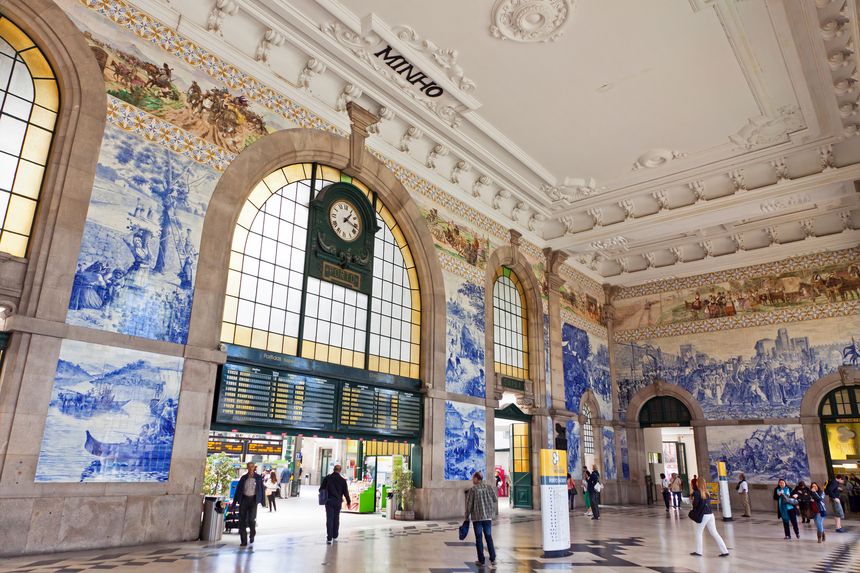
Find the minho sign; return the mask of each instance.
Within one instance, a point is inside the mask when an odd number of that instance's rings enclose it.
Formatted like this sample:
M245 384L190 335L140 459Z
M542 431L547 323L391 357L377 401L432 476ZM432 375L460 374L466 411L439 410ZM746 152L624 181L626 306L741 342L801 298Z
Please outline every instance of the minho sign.
M426 97L435 98L442 96L445 90L423 72L418 69L403 56L397 53L390 45L386 45L386 47L373 54L380 59L394 71L405 79L409 83L415 86L420 86L419 89Z

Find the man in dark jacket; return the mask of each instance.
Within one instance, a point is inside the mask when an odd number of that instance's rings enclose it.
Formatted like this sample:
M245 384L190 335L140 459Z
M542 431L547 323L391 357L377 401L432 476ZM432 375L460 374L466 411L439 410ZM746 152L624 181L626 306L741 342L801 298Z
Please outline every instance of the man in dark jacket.
M327 544L332 544L337 539L339 532L339 518L342 505L342 501L345 497L348 505L352 503L349 495L347 482L340 474L342 467L339 465L335 465L332 473L328 475L323 479L319 489L320 492L326 491L325 504L326 514Z
M597 489L597 484L600 483L600 475L596 463L592 467L592 471L587 482L587 488L591 504L592 516L592 520L598 520L600 516L599 506L600 500L600 493Z
M254 543L256 531L256 520L257 506L262 505L264 497L264 488L262 478L259 474L255 473L256 465L252 462L247 462L247 473L240 478L233 500L237 504L239 513L238 524L241 542L241 546L248 546L248 541L246 528L250 527L250 545Z

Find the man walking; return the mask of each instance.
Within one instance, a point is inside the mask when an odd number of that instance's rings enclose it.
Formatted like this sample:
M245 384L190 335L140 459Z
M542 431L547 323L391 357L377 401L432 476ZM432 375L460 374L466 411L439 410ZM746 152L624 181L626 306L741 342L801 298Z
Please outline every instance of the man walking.
M327 539L327 544L331 544L338 538L339 530L339 520L342 504L342 500L345 498L348 505L352 503L349 495L347 482L340 474L342 468L341 465L335 465L332 472L323 479L319 489L320 492L326 491L325 500Z
M592 518L594 520L599 520L600 514L599 506L600 500L600 492L603 486L600 482L600 475L596 464L593 464L591 472L588 479L587 486L589 496L591 504Z
M473 487L469 489L466 496L465 520L472 519L475 535L478 560L476 565L481 566L485 565L485 559L482 535L486 540L491 567L495 568L496 552L492 536L492 521L498 514L498 499L495 491L491 486L483 482L483 475L479 471L474 473L472 477Z
M740 480L737 487L737 490L741 498L743 503L744 511L742 515L744 517L751 517L751 508L749 498L749 487L744 474L742 472L739 476Z
M660 473L662 493L662 497L665 504L667 514L670 510L670 499L671 495L669 489L669 481L665 474L666 473Z
M240 478L233 500L237 504L239 513L238 524L241 542L240 546L244 547L248 545L248 540L246 528L250 528L250 544L253 545L255 539L257 506L263 504L264 494L264 488L261 475L255 473L256 465L252 462L247 462L247 473Z

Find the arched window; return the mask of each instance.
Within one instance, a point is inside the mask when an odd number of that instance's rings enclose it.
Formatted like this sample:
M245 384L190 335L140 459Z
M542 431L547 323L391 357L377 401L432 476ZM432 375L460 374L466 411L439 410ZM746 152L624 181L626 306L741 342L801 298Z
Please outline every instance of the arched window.
M516 274L509 267L502 267L497 270L493 288L493 339L495 371L502 375L525 379L529 377L528 364L527 310L523 288Z
M595 454L594 441L594 435L592 421L592 414L590 406L587 403L582 405L582 413L584 418L584 422L582 428L584 454Z
M57 83L50 65L41 51L27 35L7 18L0 16L0 251L19 257L25 257L53 134L59 103Z
M223 342L413 378L419 378L420 308L418 279L411 253L402 232L390 212L364 184L328 166L306 163L292 165L275 170L254 188L240 213L233 237L221 338ZM322 188L337 181L349 183L362 190L375 207L380 231L375 235L372 296L305 275L305 260L310 199Z
M842 417L860 417L860 386L848 386L835 389L827 394L820 404L819 413L820 417L825 418Z

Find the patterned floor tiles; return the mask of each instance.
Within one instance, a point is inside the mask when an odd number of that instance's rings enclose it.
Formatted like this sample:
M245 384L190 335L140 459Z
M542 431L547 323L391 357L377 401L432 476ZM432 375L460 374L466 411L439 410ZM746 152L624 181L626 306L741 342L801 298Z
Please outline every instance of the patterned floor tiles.
M717 525L733 555L725 559L717 558L715 546L706 534L705 557L692 557L693 529L684 511L666 513L658 508L632 507L605 507L600 521L593 521L576 512L572 517L572 556L561 559L542 559L540 515L536 512L505 513L494 526L494 536L498 550L497 571L523 573L565 571L584 573L724 573L763 572L860 573L860 524L849 523L844 534L830 533L826 545L818 545L813 527L803 528L800 541L784 541L780 521L763 513L752 518ZM252 549L241 549L236 534L226 535L220 542L175 544L16 558L0 561L0 573L95 573L103 571L138 573L244 573L254 571L302 572L350 572L479 573L490 570L475 565L474 545L468 540L460 543L456 536L459 521L396 523L389 526L372 528L345 527L338 544L327 546L319 532L260 536Z

